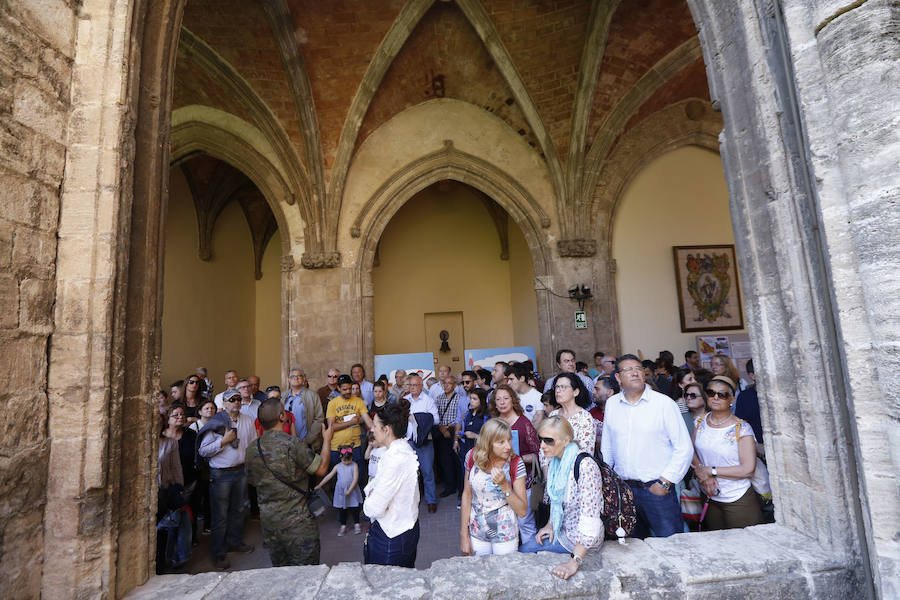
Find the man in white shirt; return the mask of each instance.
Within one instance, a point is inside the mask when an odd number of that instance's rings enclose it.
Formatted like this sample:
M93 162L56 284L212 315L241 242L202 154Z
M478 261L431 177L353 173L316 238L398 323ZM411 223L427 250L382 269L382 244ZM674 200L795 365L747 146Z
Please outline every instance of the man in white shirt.
M386 449L378 463L377 473L365 488L366 498L363 507L364 513L373 520L364 545L364 563L414 568L419 537L418 508L420 499L418 485L418 458L405 437L408 423L403 409L396 405L388 403L375 414L372 429L376 442Z
M428 513L436 513L437 503L435 491L434 466L434 446L429 432L425 441L414 439L416 445L415 450L423 477L425 498L428 505ZM410 414L423 413L430 413L433 417L433 422L435 426L439 424L440 420L435 402L428 394L423 392L423 384L421 376L414 374L409 376L410 392L405 398L410 402ZM419 432L414 432L416 438Z
M560 373L564 372L576 374L580 378L584 384L586 389L591 390L593 387L593 380L582 373L576 373L576 357L574 351L567 349L561 349L556 354L556 362ZM546 381L543 393L555 388L556 375Z
M254 547L243 542L244 504L247 488L247 479L244 464L247 447L257 438L254 420L241 412L241 394L235 390L223 391L223 400L229 421L227 430L222 434L210 430L200 438L199 455L209 459L210 471L210 497L212 517L211 532L211 549L217 569L224 570L230 567L226 556L229 551L246 553L254 551Z
M227 391L235 389L239 379L238 374L236 370L229 370L225 372L225 378L226 390L215 395L214 400L219 411L224 410L223 396Z
M530 374L529 370L524 363L516 363L509 366L508 384L518 395L523 412L536 428L544 416L544 406L541 400L543 395L534 388L530 386L528 382Z
M610 397L605 406L601 445L604 460L624 479L633 492L638 515L638 523L632 535L642 539L652 533L655 537L666 537L684 530L675 483L682 480L690 465L693 454L693 446L677 405L667 396L654 391L645 383L640 358L627 354L618 359L616 376L622 391Z

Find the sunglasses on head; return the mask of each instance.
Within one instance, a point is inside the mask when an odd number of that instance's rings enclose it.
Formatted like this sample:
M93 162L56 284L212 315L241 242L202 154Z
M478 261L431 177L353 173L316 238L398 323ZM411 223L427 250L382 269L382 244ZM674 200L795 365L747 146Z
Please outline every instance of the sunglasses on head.
M539 440L549 446L551 446L555 445L556 441L554 438L548 437L539 436Z
M726 399L730 397L731 393L727 391L717 391L710 389L705 390L708 397L712 398L713 397L717 397L720 399Z

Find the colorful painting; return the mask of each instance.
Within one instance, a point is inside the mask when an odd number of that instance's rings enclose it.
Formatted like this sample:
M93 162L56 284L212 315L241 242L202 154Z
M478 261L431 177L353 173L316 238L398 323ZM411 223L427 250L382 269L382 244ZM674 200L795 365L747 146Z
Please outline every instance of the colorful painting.
M743 329L743 318L736 264L734 245L716 245L714 246L678 246L673 248L681 325L682 332Z

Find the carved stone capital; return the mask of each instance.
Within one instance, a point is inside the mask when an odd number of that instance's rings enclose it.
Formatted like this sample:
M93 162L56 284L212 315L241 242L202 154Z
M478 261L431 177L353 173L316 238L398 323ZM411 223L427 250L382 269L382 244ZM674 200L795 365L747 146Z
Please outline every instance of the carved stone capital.
M570 239L566 240L560 240L557 242L559 257L590 257L596 255L597 249L596 244L596 240L590 239Z
M341 263L341 259L340 252L305 252L301 258L301 266L306 269L337 268Z
M296 269L296 262L294 259L293 255L282 256L280 263L280 267L282 272L290 272Z

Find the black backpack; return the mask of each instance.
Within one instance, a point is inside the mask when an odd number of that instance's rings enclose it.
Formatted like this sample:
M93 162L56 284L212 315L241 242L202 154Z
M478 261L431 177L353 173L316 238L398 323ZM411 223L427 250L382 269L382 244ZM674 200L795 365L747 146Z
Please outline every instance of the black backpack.
M574 468L574 475L577 483L580 475L580 462L588 457L597 464L601 472L602 484L602 494L604 503L603 512L606 539L611 540L617 539L624 544L624 538L631 534L637 522L636 508L632 491L617 473L607 464L602 460L602 455L598 450L596 456L582 451L576 458Z

